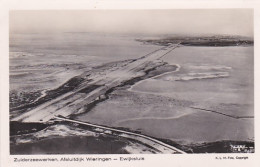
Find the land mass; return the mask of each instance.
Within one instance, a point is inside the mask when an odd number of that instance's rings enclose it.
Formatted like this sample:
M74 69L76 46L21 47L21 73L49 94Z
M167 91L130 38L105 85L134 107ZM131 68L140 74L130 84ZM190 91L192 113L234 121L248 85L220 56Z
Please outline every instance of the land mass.
M216 35L214 36L201 36L195 37L197 36L192 37L178 36L172 37L168 37L157 39L136 39L136 40L144 43L145 44L151 44L163 46L167 46L172 44L175 43L180 43L181 45L188 46L206 46L215 47L234 46L252 46L254 43L253 39L249 38L250 37L232 36L222 36Z

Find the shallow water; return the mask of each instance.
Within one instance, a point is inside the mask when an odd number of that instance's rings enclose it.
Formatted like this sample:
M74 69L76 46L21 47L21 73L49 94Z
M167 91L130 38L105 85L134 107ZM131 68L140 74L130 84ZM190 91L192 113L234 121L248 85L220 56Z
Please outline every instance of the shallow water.
M214 106L228 105L226 109L222 109L222 112L243 115L248 115L253 116L253 87L254 81L253 74L253 47L223 47L219 48L199 47L183 47L171 53L164 58L168 63L176 63L181 66L180 70L177 72L161 76L152 80L148 80L136 85L130 90L151 93L155 93L179 99L197 102L197 106L200 106L204 108L210 108ZM233 109L231 105L237 105L242 107ZM247 110L242 106L247 106Z
M146 134L156 137L174 139L172 140L186 143L211 142L222 140L254 140L254 118L242 119L234 119L238 116L254 116L253 105L253 47L182 47L175 50L163 58L167 62L173 64L178 64L181 68L177 71L142 81L136 84L126 91L115 91L110 97L110 99L100 104L90 112L82 115L77 118L78 119L95 123L118 127L127 127L135 130L139 130ZM216 111L225 114L233 116L234 118L208 111L195 109L193 108L198 108Z
M55 34L10 34L10 90L19 90L32 91L56 88L63 83L74 76L79 75L85 71L90 70L92 67L100 65L104 63L128 59L137 58L147 54L156 49L160 46L144 45L141 43L134 40L139 36L133 36L118 34L79 33L57 33Z

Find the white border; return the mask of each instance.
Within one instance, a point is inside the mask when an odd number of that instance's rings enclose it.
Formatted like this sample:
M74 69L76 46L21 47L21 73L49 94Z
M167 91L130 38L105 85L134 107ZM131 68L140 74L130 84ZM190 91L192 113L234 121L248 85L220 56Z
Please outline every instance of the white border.
M259 135L259 103L260 97L258 92L260 92L259 86L260 84L259 50L260 28L260 3L253 0L249 1L237 0L218 0L220 1L212 0L207 1L205 0L198 1L194 0L172 1L158 1L116 0L112 1L108 0L104 1L90 0L86 1L82 0L46 0L42 1L38 0L4 0L6 1L0 1L0 71L0 86L1 138L1 157L0 161L2 167L31 167L72 166L82 167L80 166L117 166L121 167L126 166L162 166L166 167L181 166L179 167L187 166L202 167L200 166L223 167L230 167L234 166L239 167L258 167L260 158ZM9 155L9 111L8 107L9 83L8 73L9 68L8 47L9 43L8 39L9 31L8 33L9 26L8 22L9 10L39 10L44 9L55 10L60 9L64 10L92 9L90 10L107 9L192 9L215 8L254 8L254 34L255 50L254 54L255 58L255 137L256 153L252 154L199 154L177 155L145 155L141 154L135 155L129 155L132 157L145 157L145 161L125 162L120 162L116 161L112 162L87 162L79 163L75 162L43 163L37 163L33 162L29 163L13 163L13 157L31 157L35 158L50 157L68 157L64 155L48 155L12 156ZM234 157L238 156L248 156L249 160L216 160L215 156L230 156ZM98 157L119 157L122 155L98 155ZM78 157L80 155L69 155L69 157ZM88 155L88 157L97 157L97 155ZM81 155L79 157L86 157L87 156ZM128 155L123 155L124 157L128 157Z

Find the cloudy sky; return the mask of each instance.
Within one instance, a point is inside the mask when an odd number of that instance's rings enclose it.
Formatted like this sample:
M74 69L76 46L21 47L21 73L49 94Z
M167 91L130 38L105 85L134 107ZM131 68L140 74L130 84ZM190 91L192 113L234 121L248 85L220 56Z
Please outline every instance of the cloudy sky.
M188 9L178 10L173 10L84 10L56 10L48 11L44 10L40 11L10 11L10 33L17 33L64 32L98 32L141 33L164 34L184 34L188 35L197 34L227 34L238 35L253 36L253 10L247 9Z

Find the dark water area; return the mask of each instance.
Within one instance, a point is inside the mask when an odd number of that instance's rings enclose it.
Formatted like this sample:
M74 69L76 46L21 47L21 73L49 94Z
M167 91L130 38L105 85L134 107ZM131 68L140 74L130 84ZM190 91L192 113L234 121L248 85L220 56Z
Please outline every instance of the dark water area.
M10 148L10 153L13 155L19 155L40 154L126 154L127 152L122 149L126 145L126 141L107 136L106 137L100 136L98 138L91 136L68 136L66 137L49 138L30 143L26 143L15 145L11 145Z
M45 123L47 124L41 123L26 123L14 121L11 121L9 125L10 125L10 136L16 135L20 135L25 134L36 132L44 129L45 128L46 128L52 124L50 123Z

